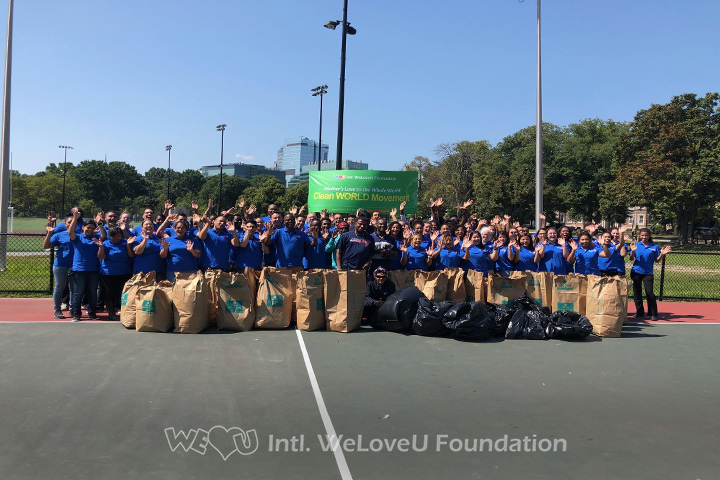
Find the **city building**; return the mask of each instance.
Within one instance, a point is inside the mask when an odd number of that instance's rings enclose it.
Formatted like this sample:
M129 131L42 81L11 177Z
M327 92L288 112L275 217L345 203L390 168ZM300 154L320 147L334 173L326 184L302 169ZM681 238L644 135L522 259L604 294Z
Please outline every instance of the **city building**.
M325 162L328 160L328 154L329 148L327 144L323 144L319 149L319 144L314 140L302 136L286 138L283 145L278 151L277 156L277 160L274 165L278 170L294 170L296 174L301 172L302 167L318 161Z
M309 183L309 172L318 171L318 163L312 163L301 167L299 174L291 176L288 182L288 186L296 185L302 183ZM368 164L359 161L343 160L342 165L342 170L368 170L369 168ZM330 170L335 170L336 165L334 160L329 162L329 160L322 163L321 171Z
M286 171L271 169L261 165L248 164L242 163L223 164L223 174L230 176L234 176L242 178L251 179L259 175L270 175L274 176L284 184L286 180ZM209 166L203 166L200 170L204 178L221 174L220 173L220 165L211 165Z

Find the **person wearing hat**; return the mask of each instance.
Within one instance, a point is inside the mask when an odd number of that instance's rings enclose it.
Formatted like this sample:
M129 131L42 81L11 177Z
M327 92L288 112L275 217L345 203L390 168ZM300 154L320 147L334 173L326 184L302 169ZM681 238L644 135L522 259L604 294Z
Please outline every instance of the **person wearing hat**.
M380 307L387 299L391 295L397 290L394 284L388 277L387 270L382 267L377 267L373 273L373 279L367 283L363 312L363 318L371 319L377 312Z
M331 253L332 263L332 269L338 269L336 257L337 244L340 238L340 235L349 231L349 226L348 222L340 221L335 230L331 232L331 237L328 241L325 247L326 253Z

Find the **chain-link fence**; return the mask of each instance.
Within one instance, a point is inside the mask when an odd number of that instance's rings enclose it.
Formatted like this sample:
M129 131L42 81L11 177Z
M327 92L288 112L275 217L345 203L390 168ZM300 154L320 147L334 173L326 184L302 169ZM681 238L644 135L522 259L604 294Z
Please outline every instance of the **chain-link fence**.
M47 250L43 249L44 234L35 234L5 233L0 235L0 294L7 293L43 293L50 294L53 288L52 265L54 258L54 249Z
M662 261L654 264L654 274L655 278L654 289L659 300L693 300L720 301L720 253L674 251L664 257ZM632 264L628 263L628 272Z

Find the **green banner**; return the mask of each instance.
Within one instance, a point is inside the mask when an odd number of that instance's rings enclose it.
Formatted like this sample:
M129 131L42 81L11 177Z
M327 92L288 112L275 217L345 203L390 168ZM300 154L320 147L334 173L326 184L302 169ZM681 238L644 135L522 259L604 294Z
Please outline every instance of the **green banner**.
M406 202L405 213L412 214L417 213L418 187L418 172L410 171L345 170L334 170L330 171L309 172L308 212L319 212L326 208L329 212L344 213L354 213L359 207L368 211L388 212L394 208L399 209L401 202Z

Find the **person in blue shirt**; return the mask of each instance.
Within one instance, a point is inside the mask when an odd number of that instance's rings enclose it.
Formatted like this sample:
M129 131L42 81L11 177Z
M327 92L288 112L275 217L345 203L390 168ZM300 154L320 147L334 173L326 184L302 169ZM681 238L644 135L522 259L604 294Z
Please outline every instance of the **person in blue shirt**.
M244 228L245 230L241 239L240 247L231 247L237 251L236 258L236 262L235 266L238 271L242 271L246 267L252 268L258 270L262 268L263 256L268 247L263 243L267 235L267 231L260 235L257 232L257 224L256 220L250 219L245 221Z
M325 249L326 244L330 234L320 235L321 222L314 219L310 221L309 229L310 237L315 240L315 245L311 244L305 247L303 262L303 267L306 269L324 269L328 268L327 261L327 255Z
M63 292L70 282L68 274L72 266L74 248L68 234L67 228L72 222L72 217L67 217L64 224L65 229L56 233L53 225L55 221L54 212L51 212L48 216L48 222L46 227L47 233L43 244L43 248L47 249L55 247L56 249L53 266L54 288L53 292L54 314L54 318L61 319L65 318L61 310ZM70 292L70 298L72 298L72 289Z
M302 267L305 249L306 246L313 246L317 245L317 237L312 239L304 231L296 229L296 221L293 214L287 213L283 220L285 227L273 232L274 225L270 225L268 232L268 236L265 241L266 245L274 245L276 250L277 259L276 266L282 268Z
M267 223L267 222L271 221L271 218L276 211L278 211L278 208L276 204L270 204L267 209L268 215L263 217L262 218L263 223Z
M483 276L488 276L489 273L494 273L495 264L489 257L493 250L493 247L486 247L482 241L483 238L480 232L476 231L471 234L471 243L469 247L463 249L463 258L467 259L461 264L466 271L470 269L483 272Z
M628 227L624 226L620 228L614 227L609 231L612 237L612 245L614 245L616 249L616 254L611 257L608 271L611 269L616 271L624 277L626 274L626 265L625 258L629 252L629 249L625 243L625 233ZM623 254L621 248L625 246L625 254ZM601 266L601 272L602 270L602 264Z
M544 247L541 243L534 247L532 236L528 233L523 233L519 235L519 243L511 243L510 247L508 251L508 256L514 264L514 270L519 271L525 271L538 272L538 264L544 252Z
M639 241L631 246L630 259L635 261L631 270L631 278L633 282L633 291L636 310L636 317L641 318L645 316L645 312L643 305L642 288L644 287L647 300L647 312L650 316L652 320L658 320L658 315L657 304L653 289L654 288L653 263L661 261L663 257L672 251L670 245L666 246L661 249L653 243L652 236L650 230L646 228L639 229Z
M198 234L197 238L203 242L202 268L219 269L225 271L229 271L229 263L231 246L240 247L240 241L234 223L231 222L226 225L226 218L221 215L214 218L212 222L207 218Z
M187 273L194 273L198 271L199 267L199 259L201 256L201 245L198 239L190 234L187 222L184 220L179 220L175 223L173 231L175 233L165 240L168 245L167 264L167 279L171 282L175 282L176 273L180 272Z
M274 211L269 222L265 222L259 232L262 233L270 229L272 233L270 235L276 231L280 230L283 226L283 217L281 213L277 211ZM263 261L264 266L275 267L277 263L277 250L275 245L266 243L268 248L264 250Z
M600 272L602 276L615 276L620 274L625 275L625 263L624 258L627 254L627 249L624 243L624 238L619 238L619 242L616 243L613 238L613 231L619 231L614 227L610 232L606 232L602 235L599 247L603 250L604 254L601 254L598 261Z
M602 248L598 247L594 242L590 234L586 232L582 232L579 237L579 244L573 240L571 242L571 253L567 256L567 261L570 265L575 264L575 273L585 275L600 275L599 259L600 255L605 255Z
M135 256L133 267L133 274L141 273L156 272L156 280L158 281L166 279L166 259L168 251L168 244L164 238L159 238L155 233L155 226L152 220L144 220L141 226L142 228L139 237L131 237L126 241L133 249Z
M451 234L447 233L441 236L439 242L438 242L440 246L433 251L431 255L433 259L438 259L438 269L455 268L460 266L462 260L467 260L469 256L469 253L467 249L472 242L466 240L464 245L455 245ZM465 247L464 253L461 253L461 246Z
M369 271L374 272L379 266L389 271L394 259L399 257L399 252L396 239L387 232L387 220L379 216L376 221L376 231L371 234L374 241L374 249L371 256L371 266Z
M403 228L401 224L397 221L393 221L389 226L389 236L394 240L395 244L395 250L398 254L390 259L390 264L388 270L401 270L401 261L402 255L401 248L405 243L405 239L403 235Z
M411 238L410 246L403 245L401 248L403 255L401 261L401 265L407 270L418 270L427 271L428 267L432 265L432 248L422 248L423 236L420 234L414 234Z
M540 261L538 271L545 272L551 272L557 275L565 275L569 273L567 259L569 255L569 251L566 247L564 239L558 239L558 231L554 228L547 229L547 242L540 242L543 246L543 255ZM538 232L538 237L540 236L540 232Z
M338 269L336 258L337 245L342 234L349 232L349 225L347 222L341 221L338 225L336 230L332 234L325 248L326 252L331 254L332 264L332 269Z
M105 303L110 321L120 320L117 313L120 309L121 296L124 285L131 276L133 251L124 237L122 227L114 226L109 229L107 238L98 250L98 258L101 262L100 273L100 278L105 296Z
M496 241L494 243L494 248L489 257L491 261L495 262L495 271L502 276L509 277L510 273L513 269L513 264L509 255L509 238L506 232L502 231L498 233Z
M78 210L74 209L72 222L68 225L67 230L70 239L74 247L72 270L73 293L71 311L73 322L79 322L81 318L81 302L84 295L88 293L88 319L97 320L96 310L97 302L97 289L99 280L100 262L98 258L98 250L105 239L106 233L102 226L99 227L101 232L100 236L96 235L97 224L94 220L90 220L83 225L83 234L77 234L75 228L81 214Z

